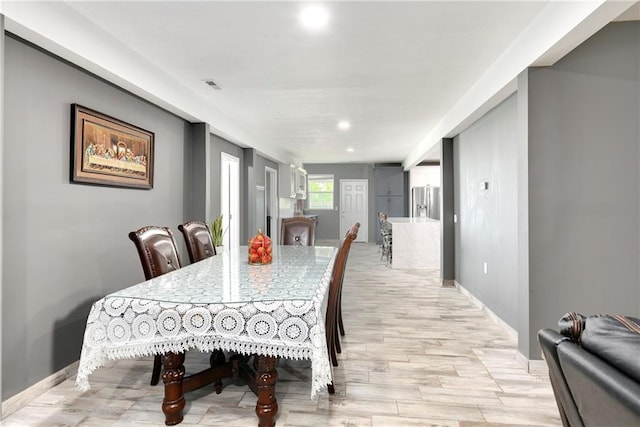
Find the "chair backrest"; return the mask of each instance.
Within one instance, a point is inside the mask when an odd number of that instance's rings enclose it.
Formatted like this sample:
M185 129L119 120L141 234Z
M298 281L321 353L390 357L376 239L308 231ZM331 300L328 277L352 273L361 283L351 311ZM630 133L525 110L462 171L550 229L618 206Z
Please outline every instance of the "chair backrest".
M208 258L217 254L208 225L204 222L198 221L190 221L178 226L178 228L183 235L186 245L191 264L203 259Z
M343 240L341 240L333 267L330 283L327 308L327 315L325 320L326 324L327 334L329 334L331 325L335 323L337 318L338 302L345 270L349 251L350 251L351 243L357 238L357 234L352 233L350 229Z
M346 252L344 256L343 264L340 278L339 279L339 288L341 291L342 284L344 279L344 275L346 270L346 265L351 245L351 243L357 239L358 231L359 231L360 223L356 222L345 235L345 241L348 241L347 246Z
M280 244L283 245L315 246L315 232L316 220L311 218L301 217L294 217L290 218L283 218L281 221Z
M129 233L129 237L135 245L140 258L146 281L156 277L177 269L181 268L181 262L173 235L170 229L166 227L154 226L147 226Z

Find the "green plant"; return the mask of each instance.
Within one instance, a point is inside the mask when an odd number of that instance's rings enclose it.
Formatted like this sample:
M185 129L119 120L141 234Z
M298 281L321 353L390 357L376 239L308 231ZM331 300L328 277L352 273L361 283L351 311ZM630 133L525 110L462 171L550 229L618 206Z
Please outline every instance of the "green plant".
M211 233L214 245L217 247L222 245L223 241L223 237L226 230L223 230L222 226L223 220L223 215L219 215L221 216L216 217L211 224Z

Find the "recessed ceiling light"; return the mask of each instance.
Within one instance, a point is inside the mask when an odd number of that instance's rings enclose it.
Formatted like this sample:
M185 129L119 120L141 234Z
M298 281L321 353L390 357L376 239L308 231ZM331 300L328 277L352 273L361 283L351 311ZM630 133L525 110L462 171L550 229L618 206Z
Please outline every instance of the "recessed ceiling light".
M340 120L342 121L338 122L338 128L341 130L349 130L351 126L350 122L346 120Z
M329 15L328 11L324 6L318 5L310 5L303 8L299 16L301 22L303 26L307 28L312 30L316 30L324 28L328 23L329 19Z
M345 150L348 152L353 152L355 151L353 147L349 147Z

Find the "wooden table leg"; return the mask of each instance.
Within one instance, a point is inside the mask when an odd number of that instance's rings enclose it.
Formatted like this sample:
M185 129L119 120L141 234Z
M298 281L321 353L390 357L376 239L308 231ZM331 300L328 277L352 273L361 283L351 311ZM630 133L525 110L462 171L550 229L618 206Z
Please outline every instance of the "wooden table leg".
M185 354L168 352L162 356L163 364L162 378L165 386L165 394L162 405L162 410L165 415L165 425L175 425L181 423L183 419L183 411L186 402L184 397L182 385L182 380L185 374L185 369L183 364L185 359Z
M256 411L259 421L258 427L275 427L275 419L278 409L278 405L275 396L275 387L278 377L276 368L277 358L269 356L256 355L254 358L254 366L256 370L256 384L258 392L258 398L256 407Z
M221 350L214 350L210 357L210 367L214 367L226 364L226 358L224 352ZM214 381L214 389L217 395L222 392L222 388L223 384L222 380Z

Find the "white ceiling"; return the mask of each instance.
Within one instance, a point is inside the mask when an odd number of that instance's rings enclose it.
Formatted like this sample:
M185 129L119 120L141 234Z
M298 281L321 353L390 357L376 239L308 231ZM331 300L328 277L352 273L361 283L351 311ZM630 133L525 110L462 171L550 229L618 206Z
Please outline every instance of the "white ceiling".
M214 132L242 146L254 147L266 156L282 162L329 163L358 162L403 162L408 168L422 160L437 157L433 146L444 136L452 136L513 91L515 76L529 65L549 65L629 7L633 2L458 1L444 2L421 1L325 2L330 14L329 28L314 33L304 29L296 19L304 2L143 1L113 2L1 2L7 29L192 121L207 121ZM339 131L336 123L345 118L353 125L349 131ZM223 89L214 90L202 82L211 78Z

